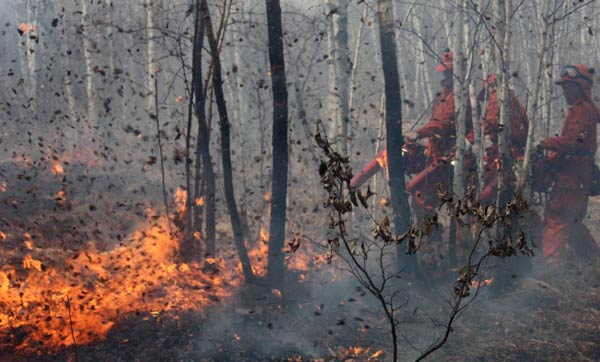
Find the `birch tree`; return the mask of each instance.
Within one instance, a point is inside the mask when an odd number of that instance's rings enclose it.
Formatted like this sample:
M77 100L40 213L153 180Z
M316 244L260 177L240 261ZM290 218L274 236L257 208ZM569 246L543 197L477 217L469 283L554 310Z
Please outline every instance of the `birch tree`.
M349 112L349 78L350 73L348 41L348 0L325 0L325 4L327 12L328 33L329 79L329 115L333 121L337 136L337 142L341 145L340 149L344 155L348 155L348 134Z

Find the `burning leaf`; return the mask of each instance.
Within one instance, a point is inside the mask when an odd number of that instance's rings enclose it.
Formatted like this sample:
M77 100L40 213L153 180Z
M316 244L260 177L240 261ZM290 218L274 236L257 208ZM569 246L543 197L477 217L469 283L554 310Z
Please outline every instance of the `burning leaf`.
M380 357L383 353L383 351L382 350L378 350L369 357L369 358L373 359L371 358L376 358Z
M55 175L59 175L64 174L64 170L62 164L58 161L53 162L52 171Z
M34 25L25 23L26 22L23 22L19 24L18 29L19 34L21 35L33 32L37 29L36 28Z
M23 263L23 267L28 270L35 269L35 270L42 271L42 262L38 260L33 259L33 258L30 253L24 258Z

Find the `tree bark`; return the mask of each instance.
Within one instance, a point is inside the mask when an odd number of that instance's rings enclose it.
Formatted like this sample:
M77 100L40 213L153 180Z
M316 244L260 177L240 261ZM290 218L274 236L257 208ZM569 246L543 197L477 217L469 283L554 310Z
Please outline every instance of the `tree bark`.
M266 0L268 30L269 58L271 69L272 92L273 96L272 167L271 212L268 269L268 277L274 285L279 286L283 280L284 268L284 262L283 251L285 238L288 171L288 94L286 80L283 41L283 33L280 0Z
M201 88L198 84L202 84L202 51L204 40L204 26L202 14L200 12L200 7L199 0L196 0L195 4L196 10L194 24L193 50L192 59L192 74L186 131L185 144L185 158L184 162L185 168L186 198L186 208L183 221L184 235L180 247L180 257L187 262L200 260L200 245L193 235L194 225L195 200L192 191L191 151L191 138L193 113L196 113L199 121L204 118L204 95ZM197 156L196 162L200 161Z
M533 195L533 177L532 170L533 166L531 160L534 150L534 144L536 129L536 123L534 120L538 119L537 114L539 106L539 98L542 86L544 72L548 33L550 29L550 23L548 18L550 6L550 1L547 1L541 16L541 32L537 52L537 62L533 84L533 90L527 106L526 112L529 122L527 138L523 164L522 169L518 177L517 184L517 188L526 200L530 200Z
M394 25L394 15L391 0L378 0L379 35L380 39L382 63L385 87L386 107L386 145L388 160L389 181L392 206L394 213L395 232L399 235L405 232L410 226L411 215L406 190L404 164L402 153L403 141L402 124L401 93L396 52L396 39ZM405 268L408 273L417 273L416 259L406 254L400 244L397 250L399 269Z
M498 179L498 190L497 207L500 207L508 202L514 193L513 184L513 174L512 170L510 128L511 124L510 119L511 114L510 109L510 94L509 83L511 74L510 71L510 48L511 32L510 25L512 9L512 0L494 0L494 10L495 14L494 19L496 31L495 37L496 45L496 73L499 78L498 97L499 102L498 139L499 160L500 164Z
M244 240L243 231L239 214L236 203L233 182L233 177L231 157L230 132L230 127L223 89L222 71L221 66L218 43L214 33L207 0L201 0L201 10L203 14L206 34L209 44L212 58L213 70L212 74L213 88L214 93L219 115L219 123L221 135L221 150L225 196L230 215L235 245L240 259L244 276L247 282L252 282L254 277Z
M328 39L330 43L329 48L330 64L332 64L329 83L330 85L330 114L333 118L337 136L337 141L340 145L340 149L343 155L348 155L348 134L349 112L349 75L350 71L349 62L348 35L348 0L326 0L326 6L330 23Z
M86 92L87 98L87 105L88 127L91 127L96 124L97 120L96 95L96 88L94 80L94 76L93 59L92 54L97 52L93 45L92 39L92 32L88 31L91 25L91 18L88 7L87 0L82 0L82 20L81 24L83 33L82 35L83 39L83 50L85 65ZM148 75L148 76L150 80L150 75Z

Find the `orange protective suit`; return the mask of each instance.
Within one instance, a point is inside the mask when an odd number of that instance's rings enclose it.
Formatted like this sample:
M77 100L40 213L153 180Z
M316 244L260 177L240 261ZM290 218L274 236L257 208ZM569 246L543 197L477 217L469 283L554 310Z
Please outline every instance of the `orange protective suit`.
M574 77L565 73L558 84L564 84L570 82L579 84L584 91L584 96L571 104L565 119L560 136L545 139L540 145L545 149L551 151L549 158L555 172L554 183L545 212L544 228L542 236L542 253L545 258L553 258L560 257L563 252L568 241L571 241L576 252L581 255L599 255L599 247L587 227L582 223L587 211L588 199L592 181L592 172L597 143L596 138L597 132L596 127L600 114L591 97L592 76L593 70L581 65L574 65L581 74Z
M454 93L448 79L443 79L442 84L442 91L437 95L429 122L419 129L417 133L420 138L427 138L426 154L427 158L427 167L413 178L407 185L407 191L414 195L417 217L421 217L425 214L433 212L438 204L437 189L436 185L440 183L446 190L451 190L453 172L451 163L455 155L456 145L455 104ZM465 122L467 139L471 144L474 140L471 108L469 104ZM472 157L465 155L467 168L471 168L473 164Z
M485 202L494 203L497 195L498 185L499 151L498 147L499 117L499 104L496 90L494 86L488 86L495 81L495 75L489 76L484 85L487 86L488 95L486 111L479 126L483 125L484 134L489 137L492 144L486 148L486 152L484 168L484 187L480 194L480 201ZM525 110L515 93L511 90L509 95L510 103L510 119L511 155L514 160L522 160L525 148L528 130L528 122ZM483 101L483 90L479 98Z

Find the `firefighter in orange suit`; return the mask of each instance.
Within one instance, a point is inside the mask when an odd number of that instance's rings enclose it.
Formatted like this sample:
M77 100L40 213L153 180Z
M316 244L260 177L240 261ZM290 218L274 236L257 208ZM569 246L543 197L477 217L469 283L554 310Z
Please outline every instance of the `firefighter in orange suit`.
M600 112L591 97L594 69L581 64L564 66L560 73L561 79L555 83L561 86L569 108L560 135L543 140L540 146L545 150L549 151L548 158L555 172L553 185L545 211L542 238L542 255L554 265L560 264L564 259L565 245L569 242L577 254L588 256L600 256L598 245L583 222L587 209L593 174L594 158L597 148L597 132L596 125L599 120Z
M442 88L435 99L431 117L428 123L416 131L417 139L426 139L427 167L407 183L407 191L413 195L414 210L418 219L422 218L426 214L432 214L438 205L437 184L440 183L446 191L451 191L452 185L452 164L456 149L456 132L455 115L456 109L453 86L453 53L448 50L442 56L442 62L436 67L436 71L443 73L445 78L441 81ZM474 140L471 108L469 103L465 121L465 126L468 144L472 144ZM466 153L465 157L467 174L474 163ZM437 228L437 232L441 233L441 229Z
M499 156L498 142L499 124L499 104L497 94L496 76L491 73L484 82L482 91L478 94L478 99L481 103L487 98L486 110L480 123L487 140L491 143L486 149L486 154L484 158L484 187L480 194L480 201L494 204L498 189L498 178ZM528 123L525 109L521 104L513 90L510 90L509 96L510 108L510 123L511 153L512 159L521 161L523 158L527 137L528 129Z
M436 95L430 120L416 132L417 140L408 138L405 143L406 174L417 174L407 185L407 191L413 195L414 208L418 218L422 218L427 213L433 213L438 204L436 184L441 183L446 190L450 190L452 182L452 167L451 163L455 153L456 144L455 121L455 106L453 86L453 53L446 49L442 57L442 62L436 67L436 71L443 73L445 78L441 81L442 90ZM351 181L351 187L358 187L365 182L374 174L386 165L386 150L383 150L358 173ZM470 105L468 106L466 121L467 139L471 145L474 140ZM421 150L417 141L422 138L427 140L425 154Z

